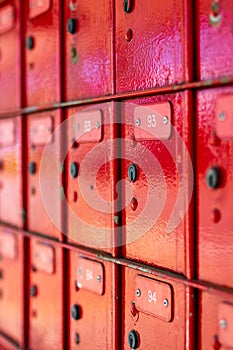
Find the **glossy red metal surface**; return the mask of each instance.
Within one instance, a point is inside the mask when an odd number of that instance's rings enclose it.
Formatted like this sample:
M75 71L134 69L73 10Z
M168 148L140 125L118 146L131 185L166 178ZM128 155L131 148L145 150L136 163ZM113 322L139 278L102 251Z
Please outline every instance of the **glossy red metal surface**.
M193 302L188 297L188 288L176 283L168 283L167 281L163 281L147 274L142 274L134 270L124 266L122 276L122 303L122 349L128 349L132 348L139 349L157 349L166 350L175 349L179 350L186 349L193 349L193 345L190 341L192 338L192 334L188 331L190 324L193 325L194 319L194 315L191 311L191 305ZM148 289L148 301L152 300L150 304L151 310L155 308L153 306L155 298L153 294L157 291L156 287L158 282L168 286L172 293L172 303L171 307L172 317L170 322L160 319L154 315L150 314L138 310L136 300L143 296L139 292L139 286L135 282L139 275L147 281L149 277L155 284ZM136 332L137 343L138 345L134 347L129 345L130 339L134 338L132 331ZM162 300L158 299L155 303L161 303L161 308L167 309L169 305L165 299ZM134 313L132 307L135 305L136 309ZM189 316L188 318L186 312L189 308Z
M0 311L1 316L0 319L0 331L4 333L22 347L24 343L24 301L25 303L24 294L24 262L23 258L24 250L24 239L18 231L1 226L0 227Z
M191 12L191 2L183 0L178 2L171 0L164 2L147 0L142 2L136 1L132 1L131 11L128 13L124 11L124 1L116 1L116 92L141 90L148 88L165 86L178 83L190 81L192 77L192 69L191 71L192 60L191 25L192 21Z
M21 43L20 38L20 24L21 8L19 0L13 1L9 1L1 2L0 7L0 92L1 90L0 99L0 112L3 113L7 111L13 111L21 107L21 60L20 47Z
M27 130L28 136L27 140L28 154L28 185L27 189L28 209L28 229L39 233L57 238L61 238L62 219L63 221L62 212L63 201L62 178L61 153L61 144L60 131L54 133L54 130L60 125L61 119L61 112L57 110L50 112L46 112L27 116ZM38 132L40 136L38 141Z
M233 63L232 59L233 51L232 44L233 34L232 30L233 12L233 4L231 0L199 0L196 2L197 10L197 46L198 58L197 63L198 79L204 80L217 78L233 74Z
M225 120L222 115L219 109L218 102L227 97L233 99L233 87L221 89L213 89L206 91L200 91L197 95L197 118L198 128L196 141L197 143L197 171L198 215L198 277L203 280L207 280L222 285L233 287L233 271L229 268L232 264L232 257L233 241L231 229L233 223L232 216L232 190L233 142L233 138L218 137L216 134L216 128L220 121L223 129L225 123L232 119L233 110L230 103L223 105L226 109ZM223 136L220 132L220 136Z
M21 228L24 223L23 196L22 189L22 117L18 116L18 117L9 118L0 120L0 138L1 136L0 146L0 215L1 221L14 225Z
M43 242L32 239L30 245L31 272L30 273L30 290L29 313L29 348L33 350L38 350L38 343L41 350L42 349L50 349L52 350L63 349L63 280L62 276L63 262L63 256L62 249L58 247L54 247L51 245L46 245L53 249L54 255L53 257L55 265L55 270L52 272L46 272L46 267L42 268L36 268L33 263L38 244L43 244Z
M75 1L66 0L64 9L65 15L64 27L65 39L65 61L66 65L65 82L65 99L70 100L107 95L114 92L113 87L114 83L113 70L113 1L92 0L82 1L73 0Z
M200 301L198 322L199 326L199 340L198 349L203 350L230 350L233 348L232 333L228 333L231 328L232 330L233 323L232 316L232 312L233 298L231 294L226 298L222 298L222 297L204 292L199 292L199 301Z
M122 193L124 202L123 223L124 240L126 244L123 248L123 255L128 258L151 265L156 265L182 273L189 277L193 272L193 229L192 225L193 215L191 198L193 189L192 168L192 95L187 92L154 97L138 100L131 100L122 104L123 126L123 148L122 175L124 182ZM159 113L161 106L165 103L169 103L171 111L171 125L168 117ZM137 128L142 128L146 131L143 141L136 141L135 137ZM170 124L167 134L157 121L157 117L162 119L163 123ZM130 179L131 166L136 167L136 179ZM145 110L138 117L139 106ZM150 129L154 129L150 133L150 137L146 136ZM131 204L137 200L137 206ZM142 127L147 123L149 127ZM153 122L153 114L156 118Z
M67 110L68 146L68 152L67 156L68 162L67 176L68 182L67 194L68 208L68 239L74 243L102 249L115 255L119 244L118 228L120 223L117 211L118 202L117 201L116 185L119 174L119 160L117 156L119 140L112 141L118 137L119 124L117 124L117 113L114 103L107 103L81 108L72 108ZM79 130L84 130L80 134Z
M54 0L50 2L46 1L32 0L27 0L24 4L24 8L27 18L26 24L25 53L26 81L26 91L25 102L26 106L31 106L51 104L56 102L60 102L61 98L60 63L61 65L60 56L60 13L59 0Z
M88 350L92 348L99 349L113 349L118 350L120 345L119 343L120 339L115 337L118 331L119 303L119 278L117 274L118 267L110 263L99 260L94 255L80 251L78 253L70 251L70 303L69 328L70 344L69 349L74 350L79 347L84 350ZM103 284L104 289L101 295L98 290L94 289L90 290L87 285L90 276L96 279L96 283ZM102 282L96 273L99 269L97 266L93 267L93 263L101 265L103 270ZM82 274L86 282L82 287L78 288L77 282ZM87 266L87 259L89 259L89 265L88 269L84 266ZM78 318L75 311L75 307L77 307L78 313ZM84 262L80 261L84 258Z
M0 337L0 350L17 350L18 348L1 336Z

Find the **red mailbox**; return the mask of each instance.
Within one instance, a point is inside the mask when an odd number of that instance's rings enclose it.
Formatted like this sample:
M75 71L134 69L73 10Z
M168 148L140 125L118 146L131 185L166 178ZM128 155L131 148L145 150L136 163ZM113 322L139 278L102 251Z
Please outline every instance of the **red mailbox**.
M120 221L117 213L118 203L118 197L116 185L119 175L119 160L117 155L119 142L117 138L120 124L117 122L115 105L112 103L104 103L98 105L90 106L83 108L72 108L67 111L68 145L68 167L67 171L68 185L67 197L68 203L68 238L72 242L105 250L114 254L116 254L117 247L120 246L118 232Z
M122 193L124 205L123 218L123 237L125 245L122 252L125 257L151 265L158 265L188 275L192 274L193 262L192 241L193 237L192 226L193 215L191 201L193 186L192 159L192 111L191 107L192 97L189 91L175 94L154 97L138 100L131 100L124 103L122 107L123 121L123 131L124 139L122 149L122 167L123 189Z
M143 274L131 268L123 267L122 281L123 285L122 294L123 307L122 320L122 348L127 349L154 349L154 348L166 350L175 349L179 350L190 349L194 349L192 344L193 334L192 328L194 323L193 304L193 291L184 285L175 283L147 274Z
M138 1L127 0L125 1L116 1L116 92L149 89L147 88L166 86L190 81L192 77L192 71L191 67L192 59L192 53L191 28L192 23L191 10L191 2L184 0L177 2L170 0L165 2L161 1L153 1L147 0L142 2Z
M23 238L18 231L2 226L0 226L0 308L1 312L0 323L0 331L20 345L23 346L24 342L24 305L25 301L24 296L24 243Z
M233 300L232 295L221 297L218 292L213 290L211 294L204 292L200 292L199 295L200 299L199 316L198 322L200 331L198 349L203 350L209 349L218 350L229 350L233 348L233 316Z
M20 227L22 227L25 219L23 204L22 181L22 119L19 115L18 117L8 118L0 120L0 217L1 221Z
M0 92L1 90L0 99L0 112L2 113L8 111L15 111L21 107L21 60L20 49L21 45L20 34L21 29L20 24L21 8L19 0L10 0L8 1L1 1L0 8Z
M66 65L65 82L65 96L66 100L72 100L91 97L107 95L114 92L113 87L113 1L90 0L84 1L75 1L65 0L65 21L64 25L65 39L65 61Z
M92 348L115 350L119 349L119 344L116 336L119 325L118 320L119 311L117 310L119 297L118 290L118 282L119 278L117 274L117 267L111 263L98 260L95 255L80 251L76 252L71 251L70 254L70 340L70 350L74 350L78 347L84 350L88 350Z
M204 80L216 78L226 77L233 74L233 65L232 58L233 52L232 43L233 35L232 31L233 11L233 4L231 0L197 0L197 12L198 20L196 21L197 25L198 53L197 67L199 79Z
M36 240L31 240L30 249L31 252L30 257L31 261L30 284L29 321L29 345L30 349L37 350L39 345L41 349L48 349L55 350L63 348L63 281L62 277L63 261L63 256L62 249Z
M58 0L27 0L25 3L25 13L27 14L25 47L26 57L26 98L25 98L27 106L52 104L56 102L60 102L61 95L60 68L60 21L59 17L61 9Z
M61 112L57 110L50 112L45 112L38 114L31 115L27 117L28 133L28 184L27 192L28 204L28 229L32 231L57 238L61 238L63 197L62 176L61 153L61 144L60 131L55 132L55 129L60 125L61 117Z
M232 196L233 184L232 180L233 158L233 134L232 130L233 120L233 87L213 89L204 91L199 91L197 95L197 117L198 123L197 140L197 175L198 213L198 278L222 285L233 287L233 271L225 267L231 266L232 262L233 236L231 228L233 224L232 209Z

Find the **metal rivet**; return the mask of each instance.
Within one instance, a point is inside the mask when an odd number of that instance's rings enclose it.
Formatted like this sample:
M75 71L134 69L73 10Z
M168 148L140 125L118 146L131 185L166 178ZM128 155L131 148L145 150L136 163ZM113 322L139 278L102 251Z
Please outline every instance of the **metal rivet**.
M217 223L218 222L219 222L221 218L221 214L219 210L215 208L216 209L213 209L211 216L213 222Z
M100 127L100 123L98 122L96 122L95 127L97 129L101 128Z
M136 294L137 297L140 297L141 295L141 290L139 289L137 289Z
M226 114L223 112L222 111L219 115L219 119L222 121L224 121L226 117Z
M138 206L138 202L136 198L134 196L131 200L131 207L134 212L136 210Z
M32 285L30 288L30 296L32 297L36 297L38 292L37 287L36 285Z
M75 34L77 29L77 22L75 18L69 18L67 24L67 31L71 34Z
M133 0L124 0L123 7L124 5L124 12L129 13L132 11L133 5Z
M74 320L77 320L81 318L81 315L79 306L76 304L72 306L71 311L71 315Z
M133 36L133 32L132 29L127 29L125 33L125 39L128 43L129 42L131 41Z
M131 330L128 335L128 343L131 349L137 349L139 345L139 335L137 331L133 330Z
M79 344L80 342L80 337L78 333L75 333L75 335L74 339L76 344Z
M137 125L135 126L140 126L141 122L142 121L138 118L137 117L135 124Z
M36 163L32 161L32 162L29 163L29 173L33 175L34 174L36 173Z
M208 187L212 189L216 189L220 186L221 178L221 172L219 168L215 166L211 168L207 171L206 178L206 183Z
M137 168L135 164L130 164L130 165L128 169L128 176L130 180L130 182L135 182L137 178Z
M163 118L163 123L166 125L168 122L168 118L169 117L165 116Z
M222 329L226 329L227 327L227 321L225 319L221 319L223 320L220 320L220 326Z
M164 299L163 303L164 307L168 307L169 302L168 301L167 299Z
M80 268L82 267L78 268L78 272L77 272L79 276L82 275L82 268Z
M32 36L28 36L26 39L26 47L28 50L32 50L34 47L34 38Z
M73 178L76 178L78 175L78 164L76 162L72 162L70 165L70 173Z
M100 283L102 279L100 275L98 275L97 278L98 283Z

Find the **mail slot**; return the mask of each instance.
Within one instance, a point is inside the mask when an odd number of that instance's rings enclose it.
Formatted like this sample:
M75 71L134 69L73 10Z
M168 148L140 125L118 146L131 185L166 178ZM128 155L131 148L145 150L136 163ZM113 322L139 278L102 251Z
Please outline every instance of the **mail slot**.
M28 158L27 162L28 184L27 190L28 206L28 226L29 230L57 238L61 238L62 224L62 216L63 194L62 180L61 151L60 136L61 132L59 129L55 133L55 129L60 125L61 117L60 110L49 112L45 112L33 115L29 115L27 120L28 124L28 137L27 141L28 147Z
M23 225L25 219L23 201L22 178L22 117L18 116L19 117L8 118L0 120L0 217L1 221L14 225L21 228Z
M93 1L89 0L85 1L74 1L66 0L64 8L65 18L64 23L65 45L65 62L66 66L65 81L65 96L66 100L70 100L107 95L113 92L113 75L114 77L113 67L113 0L107 2L99 0Z
M30 349L38 349L38 345L39 343L42 350L48 348L53 350L63 348L63 281L62 276L63 256L62 249L35 239L31 239L30 244L30 263L31 269L30 274L29 299L29 345ZM43 332L43 336L41 336L41 332Z
M196 3L197 15L196 28L198 48L198 54L197 67L198 77L200 80L204 80L232 76L233 72L233 64L232 59L233 49L231 44L233 36L232 32L233 10L233 4L231 0L225 0L221 1L215 0L198 0Z
M116 350L119 349L116 337L117 330L119 326L118 321L118 299L119 295L118 274L117 276L118 267L110 263L97 259L95 255L80 251L70 251L69 260L70 258L70 293L69 306L70 304L68 319L69 317L69 333L70 345L69 349L74 350L78 347L87 350L91 348L112 349ZM90 329L92 330L90 337Z
M192 272L192 263L193 255L191 241L193 236L191 223L193 217L191 200L193 188L192 147L192 111L191 107L192 99L189 92L180 93L141 99L129 100L122 104L122 128L123 132L122 143L122 174L123 222L122 227L124 244L123 249L123 255L128 258L152 265L157 265L188 275ZM186 265L189 259L190 264Z
M13 340L19 345L23 347L24 341L24 304L25 300L24 295L24 241L23 237L19 231L8 228L1 225L0 228L0 270L1 274L0 285L0 307L1 311L0 324L0 331Z
M159 278L149 274L141 273L135 269L124 267L122 273L122 294L123 310L121 323L122 325L122 348L127 349L154 349L155 347L159 349L182 349L191 348L192 343L194 319L193 308L193 290L183 285ZM185 315L190 315L187 319Z
M230 266L232 258L233 239L230 228L233 223L231 208L232 199L231 192L232 187L233 149L233 134L232 130L233 116L233 90L231 86L228 88L220 88L203 91L199 91L197 95L197 113L198 127L196 143L197 147L197 192L198 204L197 208L198 218L198 275L199 279L206 280L221 285L225 285L229 287L233 287L233 273L231 269L226 269L226 266Z
M115 105L112 103L105 103L83 108L72 108L67 110L67 119L66 119L68 134L67 172L68 186L67 196L68 208L68 241L86 246L90 246L110 252L115 255L120 244L118 232L120 226L120 222L118 214L118 203L119 197L116 192L119 170L118 172L119 156L117 155L119 140L117 138L120 125L117 121Z
M213 290L212 293L203 292L199 292L199 317L198 321L200 326L200 335L198 347L199 350L210 349L229 350L233 348L233 339L232 335L233 319L232 317L233 313L233 300L232 295L221 296L218 291Z
M0 62L0 88L1 92L0 97L0 112L2 113L14 111L21 107L21 58L20 48L21 46L20 34L22 25L20 19L22 9L20 5L20 0L14 1L5 1L0 3L0 49L1 53Z
M153 1L147 0L142 2L138 1L115 1L116 19L116 92L141 90L156 87L160 87L190 81L192 78L192 41L191 25L192 21L191 8L191 2L186 0L175 2L171 0L165 2L161 1ZM189 17L189 21L185 20Z
M60 20L59 16L60 12L59 4L59 0L26 0L24 6L27 19L25 26L25 40L24 44L26 57L25 56L26 72L26 91L25 102L27 106L32 106L52 104L56 102L60 102L61 96L60 88L61 84L60 79L60 56L59 52L60 46Z

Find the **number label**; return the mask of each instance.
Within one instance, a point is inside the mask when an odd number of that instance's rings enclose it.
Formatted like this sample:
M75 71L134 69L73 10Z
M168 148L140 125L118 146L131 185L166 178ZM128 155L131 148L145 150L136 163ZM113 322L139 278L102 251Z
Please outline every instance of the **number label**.
M152 128L150 127L155 128L156 126L156 115L154 114L152 115L148 115L147 120L148 124L148 128Z
M153 293L152 290L148 290L148 302L150 303L154 302L152 303L156 303L157 301L157 296L155 290Z

